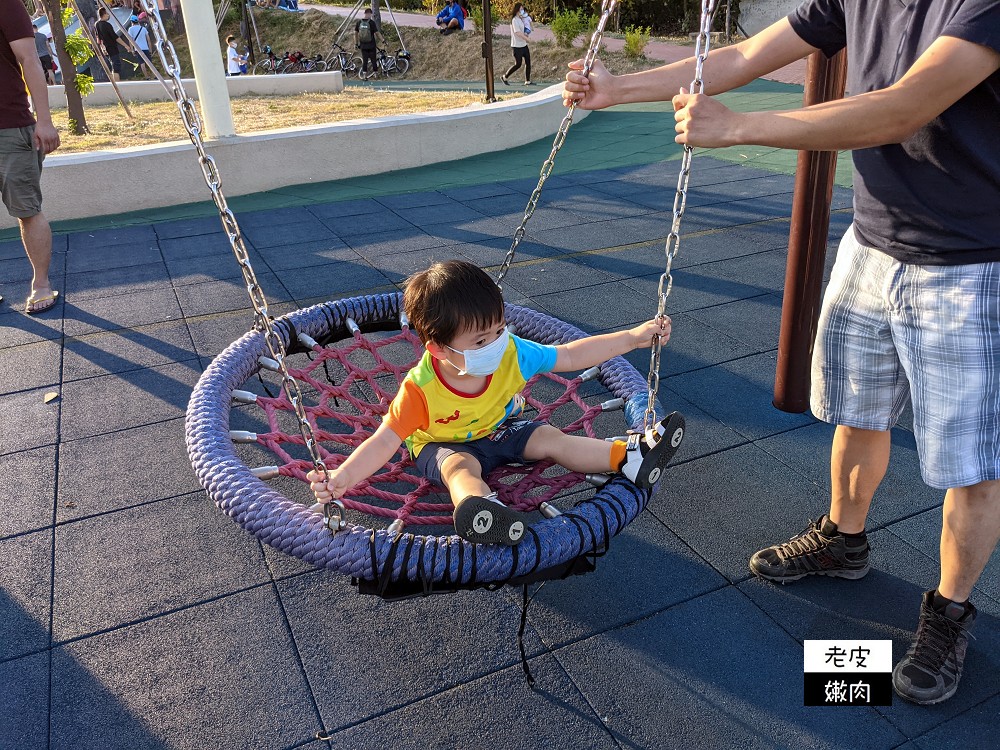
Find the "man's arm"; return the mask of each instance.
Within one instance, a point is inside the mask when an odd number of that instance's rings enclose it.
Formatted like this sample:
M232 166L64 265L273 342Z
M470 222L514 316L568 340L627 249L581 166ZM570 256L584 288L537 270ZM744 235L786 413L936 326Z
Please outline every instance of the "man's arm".
M10 46L22 70L22 74L28 89L36 115L37 121L34 137L36 147L46 155L57 149L60 144L60 137L52 122L49 105L47 85L45 75L35 49L34 39L25 38L11 41Z
M804 150L831 150L854 149L902 142L955 103L972 89L1000 68L1000 52L984 46L953 37L941 36L929 47L898 82L887 88L795 110L779 112L735 113L710 97L682 94L674 98L677 142L696 146L717 147L741 144Z
M642 72L619 76L612 76L600 62L596 62L589 79L582 75L582 59L570 64L571 71L565 79L563 99L567 105L575 100L583 109L598 109L619 104L658 101L663 101L673 96L693 80L695 69L695 57ZM712 50L704 65L705 93L717 94L739 87L816 51L798 36L787 19L781 19L756 35L736 45Z

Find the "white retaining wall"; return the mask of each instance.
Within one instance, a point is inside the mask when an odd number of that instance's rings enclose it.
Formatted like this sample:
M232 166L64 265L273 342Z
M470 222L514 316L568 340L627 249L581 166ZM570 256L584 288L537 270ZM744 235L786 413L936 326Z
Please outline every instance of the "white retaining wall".
M347 178L433 164L511 148L554 134L565 112L561 99L560 83L526 97L507 102L418 114L357 120L331 125L277 130L211 141L206 150L216 159L227 196L249 194L291 185ZM46 159L42 177L43 209L49 220L65 220L115 214L207 200L211 197L206 186L192 145L188 141L169 144L82 154L52 155ZM5 212L0 212L0 228L17 225ZM575 120L581 119L589 113L578 109Z

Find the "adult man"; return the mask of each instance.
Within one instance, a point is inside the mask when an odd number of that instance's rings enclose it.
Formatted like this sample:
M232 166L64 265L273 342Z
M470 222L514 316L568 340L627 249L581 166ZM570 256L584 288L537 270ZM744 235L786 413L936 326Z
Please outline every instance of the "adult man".
M706 95L673 96L678 143L710 147L747 144L810 150L854 149L855 222L843 239L823 305L813 364L812 410L819 418L837 425L831 456L832 497L829 512L791 541L759 551L751 558L751 570L769 580L788 581L815 574L860 579L868 570L868 545L863 529L871 499L889 464L890 429L909 400L924 482L945 490L939 586L924 594L915 641L894 672L894 688L903 697L923 705L947 700L957 689L975 610L968 599L1000 536L1000 246L1000 154L995 143L1000 124L1000 4L989 0L944 0L932 3L901 3L894 0L808 0L792 14L740 45L712 52L706 67ZM850 61L847 99L786 112L737 114L710 98L819 49L829 55L846 46ZM577 62L567 77L564 98L588 107L665 98L692 79L693 60L618 79L599 66L586 81Z
M99 12L99 19L95 27L95 33L104 46L115 81L120 81L121 67L121 47L118 35L114 28L108 20L108 12L104 7Z
M48 44L48 40L46 35L38 30L37 25L32 24L33 34L36 52L44 73L45 79L48 85L55 85L54 72L55 68L51 54L51 50Z
M52 249L51 230L41 210L40 176L43 157L59 147L59 136L51 121L45 77L36 51L30 18L21 0L0 0L0 192L8 212L19 220L22 240L33 269L33 278L25 309L30 315L52 308L59 294L51 288L48 275ZM38 119L37 124L29 108L25 85L30 93Z
M458 30L463 30L465 17L461 7L455 0L446 0L445 8L436 16L435 23L440 29L441 34L446 35Z
M364 8L363 18L356 22L355 31L355 45L360 49L362 56L362 67L358 77L375 77L377 73L376 54L378 40L385 45L385 40L381 33L377 22L373 19L371 7ZM367 74L369 62L371 63L371 73Z

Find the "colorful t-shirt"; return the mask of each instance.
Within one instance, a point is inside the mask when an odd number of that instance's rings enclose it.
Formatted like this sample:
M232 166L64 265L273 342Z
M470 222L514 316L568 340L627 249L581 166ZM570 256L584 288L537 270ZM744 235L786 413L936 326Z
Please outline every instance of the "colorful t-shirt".
M553 371L557 355L555 347L536 343L511 335L499 368L495 373L487 377L485 386L479 393L467 394L453 390L439 375L440 363L427 352L405 377L383 421L406 443L412 456L416 457L424 445L433 442L468 442L490 435L507 419L518 414L524 404L520 393L527 381L537 374Z

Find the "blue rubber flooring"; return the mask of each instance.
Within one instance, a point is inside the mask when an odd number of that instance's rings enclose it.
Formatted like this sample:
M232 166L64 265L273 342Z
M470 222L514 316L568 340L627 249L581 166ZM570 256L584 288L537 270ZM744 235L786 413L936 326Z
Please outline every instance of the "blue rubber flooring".
M831 429L807 415L784 414L771 406L793 178L699 156L668 308L674 318L674 338L663 356L663 401L687 415L689 435L648 510L623 532L592 575L545 585L529 609L525 644L538 689L526 686L515 641L521 606L515 590L481 591L392 603L358 595L346 579L313 569L258 542L206 501L186 458L183 417L190 392L206 364L252 324L242 279L216 221L191 218L57 235L52 280L65 294L54 311L30 318L11 305L31 274L18 242L0 244L6 302L0 309L0 472L4 510L0 521L0 748L87 750L193 748L542 748L549 750L665 748L996 748L994 724L1000 705L1000 562L995 557L974 594L980 610L959 694L938 707L810 708L802 706L803 639L892 639L894 658L902 657L917 619L920 592L935 585L941 497L920 482L912 432L896 429L892 466L871 516L874 571L861 581L809 580L782 588L750 578L746 559L759 547L790 537L825 509ZM500 263L534 182L484 179L481 185L240 213L253 261L275 313L338 297L392 289L431 260L466 258L492 270ZM594 332L632 325L653 316L677 163L669 162L578 172L545 195L505 286L507 296ZM850 192L836 188L831 247L850 221ZM648 355L636 352L632 361L645 372Z

